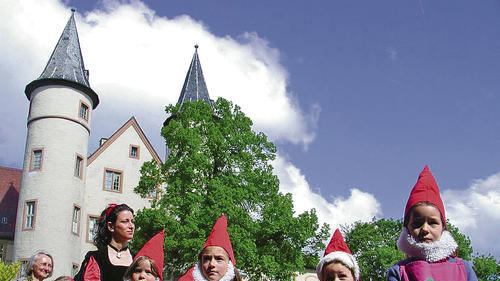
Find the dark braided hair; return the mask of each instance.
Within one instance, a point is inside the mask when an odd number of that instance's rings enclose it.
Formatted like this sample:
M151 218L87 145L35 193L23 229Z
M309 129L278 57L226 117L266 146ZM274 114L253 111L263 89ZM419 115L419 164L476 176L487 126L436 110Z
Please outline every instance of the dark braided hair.
M102 212L97 226L97 230L95 234L94 243L98 249L102 249L106 247L110 243L112 235L107 226L108 222L111 222L113 225L116 222L118 213L122 211L129 211L134 215L134 210L124 203L119 205L113 205L109 206L105 209Z

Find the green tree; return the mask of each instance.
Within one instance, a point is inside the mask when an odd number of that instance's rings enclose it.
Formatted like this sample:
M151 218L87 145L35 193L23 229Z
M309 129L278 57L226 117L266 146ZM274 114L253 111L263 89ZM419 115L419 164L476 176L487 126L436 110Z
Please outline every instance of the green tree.
M386 276L386 272L388 268L398 261L404 259L404 254L398 249L396 244L402 228L402 222L397 220L389 219L378 219L373 218L371 222L356 222L350 225L341 227L345 236L345 240L353 254L357 260L361 270L361 275L363 280L385 280Z
M341 227L346 236L345 240L352 252L356 257L362 273L363 280L385 280L387 269L400 260L404 259L405 255L397 248L397 244L403 225L402 221L391 219L377 219L373 218L371 222L356 222L352 224ZM447 222L448 229L454 238L458 245L458 256L470 261L472 252L471 241L467 236L459 232L457 227Z
M6 264L2 261L0 259L0 280L14 280L21 266L21 262L16 263Z
M474 257L473 262L473 268L477 276L480 281L496 280L500 280L500 261L497 261L490 253L488 256L482 255L478 255Z
M453 225L448 221L447 222L447 227L450 232L457 243L458 245L457 252L459 257L463 259L471 261L473 250L471 246L471 241L469 237L459 231L458 227L457 227Z
M306 266L315 266L318 261L317 253L324 248L329 229L324 225L320 230L315 210L298 214L294 213L291 195L279 193L279 180L273 173L271 162L275 157L276 148L263 133L255 133L251 128L252 122L239 107L220 97L213 106L203 102L184 103L182 107L169 105L166 110L172 117L161 132L171 152L167 161L160 165L152 161L144 164L141 170L142 175L136 191L144 196L156 186L161 186L160 198L154 202L151 208L139 211L136 218L138 229L134 245L141 245L156 232L165 227L165 267L169 275L179 276L197 261L197 255L217 218L223 213L228 217L229 224L228 228L239 268L255 280L267 278L271 280L290 280L296 271L303 271Z

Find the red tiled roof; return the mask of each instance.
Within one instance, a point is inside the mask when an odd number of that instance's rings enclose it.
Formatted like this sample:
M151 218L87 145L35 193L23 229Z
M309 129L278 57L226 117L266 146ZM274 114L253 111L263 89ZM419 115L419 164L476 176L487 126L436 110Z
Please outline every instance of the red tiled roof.
M15 224L20 187L22 175L22 170L13 168L3 167L0 166L0 238L13 239L14 235L15 228Z
M0 202L5 194L5 193L10 185L11 181L18 192L20 191L20 187L22 175L22 169L18 169L0 166Z

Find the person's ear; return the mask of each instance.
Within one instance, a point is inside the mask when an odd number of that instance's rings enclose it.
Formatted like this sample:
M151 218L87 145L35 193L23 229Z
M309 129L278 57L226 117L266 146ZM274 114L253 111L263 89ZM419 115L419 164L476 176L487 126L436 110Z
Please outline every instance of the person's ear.
M107 222L107 226L108 230L112 233L114 232L114 226L112 222Z

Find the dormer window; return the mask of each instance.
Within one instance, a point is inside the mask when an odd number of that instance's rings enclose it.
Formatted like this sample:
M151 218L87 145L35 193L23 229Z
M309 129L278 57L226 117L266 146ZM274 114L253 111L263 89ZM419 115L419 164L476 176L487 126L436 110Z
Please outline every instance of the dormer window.
M129 153L129 157L132 158L134 158L139 159L140 157L140 147L136 145L130 145Z
M86 120L84 121L88 121L89 110L89 106L82 101L80 103L80 107L79 116L80 118Z

